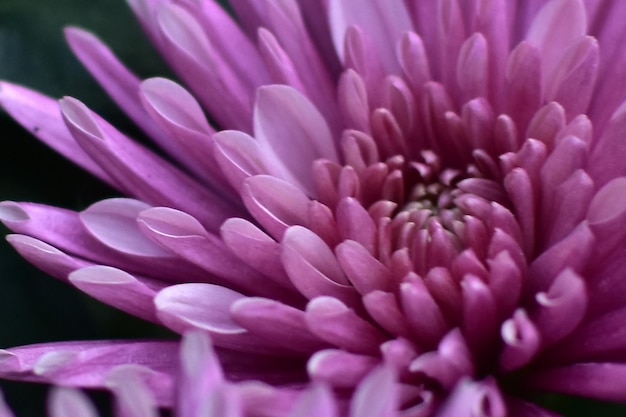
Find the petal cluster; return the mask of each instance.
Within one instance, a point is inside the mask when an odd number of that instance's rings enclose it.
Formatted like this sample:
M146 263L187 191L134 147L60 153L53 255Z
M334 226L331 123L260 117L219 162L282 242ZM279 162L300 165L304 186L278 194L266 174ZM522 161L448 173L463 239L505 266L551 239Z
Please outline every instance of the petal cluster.
M66 29L67 40L78 58L137 125L164 151L166 158L132 140L74 98L52 99L8 82L1 83L0 104L41 140L127 196L100 201L80 212L32 203L0 202L0 220L14 232L7 240L30 262L99 300L181 334L201 331L211 342L196 332L184 342L180 379L173 389L175 355L169 342L104 342L97 344L54 344L7 349L0 365L1 376L77 386L110 386L123 404L133 394L148 411L153 403L175 406L182 417L202 412L217 416L541 416L550 414L527 401L529 392L552 391L607 400L626 401L626 391L618 383L626 371L626 337L623 331L626 204L626 169L621 159L626 128L626 54L622 52L624 6L619 2L572 0L520 1L497 0L367 1L233 0L237 21L212 0L129 0L150 39L186 86L159 77L140 81L94 35L75 28ZM74 393L56 394L53 407L85 407ZM136 365L148 366L151 383L130 383Z

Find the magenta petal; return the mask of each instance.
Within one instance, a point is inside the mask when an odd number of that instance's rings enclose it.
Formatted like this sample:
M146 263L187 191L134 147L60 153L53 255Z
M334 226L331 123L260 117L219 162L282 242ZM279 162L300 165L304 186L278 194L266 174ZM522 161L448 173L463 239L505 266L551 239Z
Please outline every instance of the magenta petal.
M492 379L488 379L484 381L476 382L466 379L459 382L449 398L442 408L438 417L469 417L477 415L488 415L491 417L504 417L508 415L505 402L498 388Z
M375 254L376 238L376 225L367 211L356 199L348 197L340 200L335 210L335 214L339 232L343 240L352 240L357 242L367 249L370 253Z
M64 124L58 104L55 100L34 91L3 81L0 85L0 104L13 118L30 131L34 133L38 138L61 154L97 177L111 185L117 188L117 183L96 163L88 155L76 142Z
M310 331L307 327L305 313L300 310L273 300L260 298L249 297L236 301L231 308L232 319L252 333L265 338L289 350L310 354L328 345Z
M252 176L278 171L278 175L280 175L280 171L273 167L275 161L268 163L266 156L255 139L243 132L231 130L225 130L217 133L213 136L214 146L214 156L223 174L237 191L240 193L243 187L244 180Z
M269 236L255 225L246 220L237 218L230 218L221 226L221 234L224 242L238 258L242 260L256 270L262 273L267 277L277 283L287 288L294 288L283 267L281 259L281 246ZM243 247L247 249L244 251L238 250Z
M350 284L340 267L331 249L316 234L305 228L298 226L292 226L287 231L281 243L283 264L288 275L296 288L305 296L310 299L322 295L328 295L340 299L350 305L356 304L358 299L356 290Z
M99 83L133 121L162 147L167 152L176 155L175 149L171 145L171 138L164 132L155 126L141 104L138 92L140 81L138 77L127 69L117 58L108 47L101 42L97 37L86 31L71 27L65 29L65 36L70 46L77 57Z
M584 279L569 269L560 273L547 291L539 293L535 296L538 306L532 317L542 335L544 345L550 344L563 338L576 329L587 313L588 295Z
M540 107L542 100L541 71L540 51L536 48L526 42L522 42L510 53L507 65L506 74L507 101L506 106L508 112L521 130L525 129L535 112Z
M462 330L465 338L475 354L482 355L488 355L487 348L493 344L494 331L499 326L496 317L496 303L490 290L479 278L473 275L467 275L463 280L461 284L463 296L463 321Z
M135 316L149 321L158 323L153 301L158 289L152 288L131 275L121 270L110 267L97 265L84 268L72 272L69 276L69 281L80 290L105 303ZM159 288L164 284L158 283Z
M361 381L374 367L380 363L379 359L371 356L361 355L350 353L340 350L329 350L320 350L310 358L307 365L307 370L310 377L315 381L326 383L335 388L355 388Z
M87 262L70 256L61 251L56 248L41 241L25 235L13 234L7 236L6 239L18 253L31 263L49 274L55 277L63 280L67 280L69 274L77 269L91 265Z
M272 294L279 298L286 293L282 288L269 282L260 288L258 284L265 278L238 260L218 237L206 231L202 225L193 217L183 212L168 208L160 207L146 210L140 213L138 217L140 229L148 236L183 259L199 267L204 271L209 272L211 276L205 276L204 282L220 283L254 293L267 295Z
M449 326L439 307L434 300L422 281L420 277L412 277L409 282L401 283L400 290L400 299L404 314L412 331L413 335L419 346L429 349L434 347L443 335L449 330Z
M608 401L619 401L623 402L626 398L626 390L622 382L626 377L626 365L619 363L580 363L574 365L538 371L530 375L526 384L531 387L541 389L582 396Z
M51 417L99 417L96 409L85 394L75 389L55 387L51 392L48 399L48 406Z
M360 317L339 300L331 297L323 296L311 300L307 306L305 319L309 329L316 335L325 341L341 348L355 353L372 354L377 354L379 350L379 345L389 338L383 333L371 324Z
M216 230L222 222L234 212L232 207L173 166L149 151L132 142L106 122L96 116L86 106L75 99L65 98L60 104L67 126L80 144L129 194L134 195L151 204L170 206L186 210L195 215L208 227Z
M231 308L235 302L246 297L227 288L210 284L192 284L172 285L161 291L154 300L158 317L164 325L179 333L195 329L207 332L210 336L215 346L228 348L239 351L264 352L285 352L278 348L270 341L251 335L247 330L236 323L231 316Z
M368 251L365 247L358 242L351 240L345 240L336 247L337 260L350 281L361 295L366 295L374 290L391 291L392 281L391 271Z
M485 97L487 92L487 83L490 76L488 69L488 46L483 35L476 33L467 39L461 48L457 64L457 79L463 95L468 99L479 97Z
M423 84L432 79L428 57L426 53L422 39L419 35L413 32L405 32L400 39L397 46L397 56L404 73L414 91L419 91Z
M102 388L105 384L106 375L116 366L129 363L146 367L159 374L164 378L174 371L176 354L178 347L177 343L172 342L108 341L95 341L91 342L62 342L23 346L2 350L2 360L0 366L0 374L5 378L18 380L44 382L70 386Z
M199 332L190 332L185 335L181 344L180 355L181 368L178 389L178 397L186 400L176 402L176 414L181 417L192 417L204 404L207 394L211 393L215 388L224 383L224 376L217 357L206 334Z
M579 39L565 51L563 58L559 63L553 79L550 83L546 93L546 98L561 103L564 107L568 116L573 117L587 111L594 90L599 64L599 47L598 42L594 37L587 36Z
M500 366L507 371L518 369L526 365L532 360L539 350L541 342L539 332L534 323L529 320L524 310L519 309L514 313L513 317L502 324L501 331L501 336L505 345L500 356Z
M256 33L258 28L264 28L272 32L292 62L306 89L307 95L316 106L321 110L331 126L333 131L338 131L340 121L337 115L335 102L333 81L329 73L330 69L324 66L323 58L336 62L335 56L321 57L307 30L308 26L303 19L314 20L313 26L325 25L325 19L317 16L307 16L305 12L311 8L319 12L325 9L325 5L307 2L303 4L293 0L286 1L264 0L236 0L231 3L238 15L248 24L248 29Z
M390 368L385 366L381 366L373 370L361 383L356 390L351 403L350 413L350 417L394 417L399 397L399 390L395 380L394 372Z
M76 262L86 262L86 266L93 263L109 265L143 275L175 281L179 276L184 275L186 279L202 280L204 273L200 270L169 255L165 256L147 256L134 254L129 251L119 251L109 247L96 239L85 227L78 213L63 209L29 203L1 202L0 207L0 219L15 232L29 235L66 253L70 256L79 258L73 261L57 259L68 266ZM119 247L124 247L123 235L112 236L105 231L110 241ZM142 241L142 238L135 235L133 241ZM40 253L47 258L47 253Z
M103 244L117 251L136 256L151 257L172 257L172 254L152 241L139 230L137 223L139 213L150 208L150 206L137 200L117 198L100 201L92 205L79 214L79 218L88 231Z
M161 48L162 52L172 66L197 95L200 100L222 126L241 130L246 132L250 132L251 108L251 93L236 75L231 73L227 63L219 59L212 44L209 40L200 23L195 16L177 4L164 2L157 8L156 21L160 37L163 41Z
M534 292L547 289L554 281L561 272L567 268L572 269L575 273L580 273L583 266L592 254L592 248L596 240L591 231L587 223L583 222L567 236L559 242L544 252L531 263L529 270L530 276L528 284L529 290Z
M264 28L260 28L258 32L258 38L259 50L267 68L273 83L288 85L305 94L307 93L306 88L300 78L290 57L282 47L276 38L271 32Z
M348 127L364 132L369 132L370 128L369 123L369 119L370 111L368 101L367 91L363 78L355 71L348 68L342 75L338 83L338 101L340 109Z
M117 412L120 417L158 417L157 400L158 397L162 397L164 393L168 398L161 398L161 405L170 405L172 401L171 388L172 390L172 381L162 380L145 368L132 365L122 365L112 370L107 377L107 388L112 391L115 399Z
M338 158L331 132L325 119L308 99L292 87L275 85L263 87L258 91L254 115L254 128L255 136L265 152L272 152L287 168L296 181L308 194L312 194L313 188L312 178L310 169L313 161L322 157L336 162Z
M535 17L528 31L527 40L540 48L542 53L542 65L544 85L548 86L548 81L552 79L553 74L564 51L576 38L585 35L587 28L586 14L582 0L571 1L567 0L551 0L543 7ZM568 25L558 24L566 20Z
M245 329L235 323L230 316L230 308L235 301L245 298L245 296L224 287L210 284L179 284L181 285L170 286L161 291L154 300L158 313L159 318L167 325L177 331L182 332L188 329L202 329L220 336L235 335L245 333Z
M393 7L387 7L382 0L368 7L360 7L350 1L340 0L330 0L329 5L329 18L332 36L336 51L341 59L345 59L344 42L346 31L351 26L358 26L362 28L367 28L375 42L377 51L389 72L396 72L398 64L394 52L394 48L402 33L412 29L412 24L408 17L408 12L401 3Z
M169 80L161 78L152 78L141 83L139 95L146 110L157 124L171 135L174 140L171 141L169 153L204 181L212 188L219 191L224 196L232 195L232 189L224 184L224 176L215 163L214 158L214 145L211 136L216 132L208 123L200 106L192 95L179 85Z
M243 185L242 196L244 203L252 215L275 239L280 240L289 226L307 224L306 214L308 210L309 198L295 186L278 178L267 175L257 175L246 180Z
M327 417L337 417L337 406L331 391L322 384L314 384L311 388L301 394L301 395L288 417L318 417L322 416Z

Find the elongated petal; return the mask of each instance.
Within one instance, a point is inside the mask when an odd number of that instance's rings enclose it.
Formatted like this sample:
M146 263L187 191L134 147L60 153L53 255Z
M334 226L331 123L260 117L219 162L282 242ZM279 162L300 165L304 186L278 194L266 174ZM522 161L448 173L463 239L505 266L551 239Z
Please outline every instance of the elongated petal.
M96 163L85 152L76 142L65 125L58 104L55 100L29 89L3 81L0 85L0 104L12 117L46 144L73 162L112 186L117 187L117 183Z

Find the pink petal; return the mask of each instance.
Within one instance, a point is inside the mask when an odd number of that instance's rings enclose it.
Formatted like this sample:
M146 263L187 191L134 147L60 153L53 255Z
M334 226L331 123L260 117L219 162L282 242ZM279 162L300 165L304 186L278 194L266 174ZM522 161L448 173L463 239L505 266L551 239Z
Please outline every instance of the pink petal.
M145 342L116 340L116 341L66 342L40 344L17 347L3 350L1 355L0 372L4 378L25 381L45 382L68 386L104 388L106 376L116 366L129 363L148 368L166 380L176 367L177 343L156 341Z
M413 29L408 12L402 3L398 2L391 7L383 1L376 1L370 4L358 6L350 1L340 0L331 0L328 7L331 32L336 51L341 59L345 59L344 44L345 33L349 26L358 26L368 30L376 44L376 49L382 60L388 72L398 72L398 65L394 52L394 48L402 33Z
M242 191L242 198L251 215L276 239L280 241L288 227L295 225L306 225L308 221L306 216L310 199L297 187L281 179L268 175L258 175L245 180Z
M541 55L538 48L526 42L521 42L510 54L507 64L505 81L507 96L505 107L521 131L523 131L532 117L540 106L542 101L543 95L541 88Z
M307 327L304 312L295 308L270 299L248 297L235 302L231 308L232 319L252 333L273 341L287 349L310 354L329 345L312 333Z
M264 232L255 225L246 220L237 218L232 218L223 223L221 230L222 241L229 247L233 254L256 270L260 272L273 281L287 288L293 288L293 285L288 277L282 264L281 257L282 249L280 245ZM244 252L239 249L243 247L247 248Z
M597 40L588 36L579 39L566 50L554 73L554 78L547 87L545 96L547 100L560 102L564 107L569 118L587 112L594 89L598 71L599 61L599 48Z
M158 27L164 41L162 52L169 62L196 94L203 104L223 127L237 129L246 132L250 132L251 101L252 103L251 90L242 85L241 80L231 72L226 62L220 60L215 51L213 46L196 17L181 7L174 4L162 3L157 12L157 21Z
M317 417L321 416L328 417L337 417L337 405L334 399L331 391L322 384L315 384L309 389L302 393L298 401L294 406L288 417Z
M575 365L538 371L530 375L526 384L534 388L587 397L607 401L618 401L623 402L626 398L626 390L622 382L626 376L626 365L617 363L580 363Z
M391 273L388 268L373 256L364 246L357 242L352 240L345 240L335 248L339 263L350 281L361 295L365 295L375 290L390 291L392 284L392 278Z
M116 401L117 414L121 417L158 417L158 411L155 396L153 393L154 388L149 386L151 381L154 385L154 379L141 368L130 365L123 365L113 370L107 377L107 387L112 391Z
M333 137L326 121L322 115L307 98L293 88L286 86L275 85L262 87L258 91L254 114L254 128L255 136L259 141L264 152L271 152L285 165L298 184L311 195L313 190L312 177L310 169L313 161L320 158L328 159L334 162L338 160Z
M322 350L312 355L307 364L307 372L314 381L326 383L335 388L355 388L373 368L379 364L380 360L374 357L349 353L342 350L332 350Z
M136 200L119 198L98 201L79 214L81 222L92 236L108 247L120 252L136 256L151 257L172 257L172 254L153 242L139 230L137 220L139 213L150 208L148 204Z
M254 293L267 295L271 294L278 298L286 294L282 288L269 281L259 288L259 282L265 280L265 278L240 261L224 243L216 236L211 234L194 218L183 212L167 208L152 208L141 213L138 217L140 229L148 236L183 259L211 274L211 276L206 276L204 281L222 284Z
M419 346L428 349L434 347L441 338L448 330L448 324L439 307L433 299L420 277L414 276L407 282L400 285L400 298L402 307L408 322L412 330L412 339L416 340Z
M587 19L583 1L579 0L572 1L568 0L551 0L545 4L535 17L526 36L527 41L541 48L543 81L544 85L548 86L564 50L577 38L586 34L587 30ZM566 25L561 22L568 22Z
M207 335L201 332L190 332L185 334L181 343L180 356L181 366L179 384L177 389L179 401L176 402L176 414L181 417L193 417L203 405L208 395L224 382L224 376L218 358L213 349Z
M488 87L487 83L490 77L488 63L488 46L483 35L476 33L466 40L462 46L459 55L457 63L456 76L464 98L471 99L478 97L486 97Z
M281 243L282 249L282 254L281 258L285 269L294 286L306 297L310 299L318 296L325 295L336 297L351 306L358 304L360 298L345 276L330 248L316 235L309 230L299 226L292 226L287 231Z
M198 329L208 333L215 346L228 348L239 351L254 352L285 352L278 348L270 341L259 338L252 335L234 321L230 312L234 303L246 296L226 288L210 284L196 284L192 283L170 286L159 292L154 301L157 309L157 315L163 324L179 333L183 333L189 330Z
M80 268L90 265L88 262L70 256L50 245L37 239L25 235L11 234L5 238L17 252L29 262L47 273L55 277L65 281L70 273Z
M74 389L55 387L50 393L48 401L48 407L51 417L97 417L98 415L97 410L86 395L80 391Z
M113 177L118 181L129 194L134 195L149 203L156 205L164 205L184 209L201 219L206 225L214 230L227 218L233 214L233 208L174 167L151 152L135 144L103 120L99 118L83 104L74 99L64 98L60 104L67 126L80 144Z
M117 187L116 182L99 166L89 156L75 141L63 122L58 104L55 100L36 92L17 85L12 84L2 81L0 85L0 104L7 113L42 141L59 153L89 172L112 186Z
M69 276L69 280L73 285L94 298L139 318L158 323L153 302L157 290L129 274L121 270L105 266L91 266L73 271ZM157 283L158 287L162 287L163 283Z
M589 162L589 174L596 184L596 188L600 188L611 180L618 177L624 176L626 172L620 156L622 153L625 145L622 139L626 133L626 102L624 102L614 111L607 125L603 131L601 136L596 138Z
M544 345L550 344L563 338L576 329L584 318L587 311L588 297L584 279L571 270L567 269L558 275L555 280L547 291L538 293L535 296L538 306L532 317L542 335Z
M124 66L106 45L91 33L77 28L65 28L65 36L74 53L91 74L131 119L145 132L159 144L167 153L178 156L178 152L171 144L171 138L164 132L155 126L142 106L138 93L140 82L139 78Z
M378 354L380 345L389 337L383 333L367 321L361 318L351 309L336 298L325 296L315 298L308 303L305 316L307 325L313 333L325 341L353 353L370 354Z
M232 190L224 184L224 176L215 163L213 141L210 137L216 132L208 123L201 108L192 95L180 86L172 81L162 78L152 78L141 83L139 94L143 105L152 118L161 128L169 133L175 141L171 146L175 148L175 152L170 152L189 169L226 197L232 194Z
M459 382L454 390L442 407L438 417L469 417L477 415L488 415L491 417L504 417L508 415L505 402L496 384L491 378L484 381L476 382L466 379Z
M357 388L351 402L350 413L350 417L391 417L396 415L395 412L398 406L399 391L395 381L395 377L394 372L388 367L382 366L372 371L362 382Z
M2 202L0 206L0 219L14 231L31 236L65 252L70 256L79 258L78 262L105 264L144 275L175 281L177 277L184 276L188 279L203 281L205 274L200 270L171 256L145 256L114 250L96 239L88 231L80 220L79 214L71 211L54 207L42 206L31 203ZM71 260L70 265L76 262Z
M541 342L539 332L534 323L530 321L524 310L518 309L514 314L512 318L503 323L501 329L501 336L504 343L504 347L499 359L500 365L504 370L509 371L521 368L529 363L535 356L539 350Z

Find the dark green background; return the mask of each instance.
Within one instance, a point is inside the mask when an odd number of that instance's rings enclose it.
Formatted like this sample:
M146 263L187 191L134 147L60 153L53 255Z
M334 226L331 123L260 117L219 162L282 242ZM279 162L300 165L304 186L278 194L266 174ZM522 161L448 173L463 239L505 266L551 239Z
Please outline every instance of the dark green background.
M30 86L54 97L69 95L77 97L123 130L137 135L136 130L81 67L66 46L62 34L62 26L74 25L90 29L108 43L122 60L141 76L171 75L148 44L123 0L0 0L0 78ZM59 340L164 336L165 332L100 304L33 268L16 255L2 238L0 245L0 347ZM81 210L98 199L116 195L115 191L104 186L38 142L0 111L0 200L35 201ZM45 415L44 397L46 388L38 385L1 382L1 386L18 417ZM568 416L611 416L626 415L626 407L577 399L549 396L543 399ZM3 235L7 231L0 226Z

